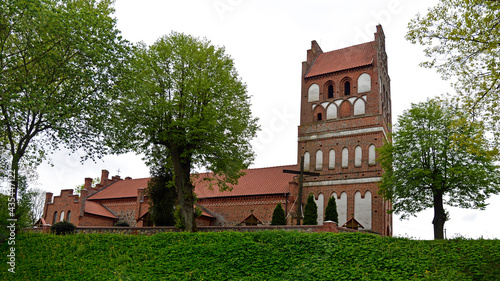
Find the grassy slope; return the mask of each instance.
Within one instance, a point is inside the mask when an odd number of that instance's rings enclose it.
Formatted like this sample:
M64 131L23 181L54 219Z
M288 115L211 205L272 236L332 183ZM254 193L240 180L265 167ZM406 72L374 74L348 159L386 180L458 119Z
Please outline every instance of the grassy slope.
M500 274L500 240L478 240L416 241L407 239L385 238L367 234L312 234L292 232L275 231L271 232L243 233L232 232L214 233L168 233L151 236L137 236L102 234L59 236L39 234L20 234L16 240L16 275L8 273L5 261L0 264L0 280L192 280L380 280L411 280L418 279L441 280L496 280ZM2 243L1 256L6 260L7 246Z

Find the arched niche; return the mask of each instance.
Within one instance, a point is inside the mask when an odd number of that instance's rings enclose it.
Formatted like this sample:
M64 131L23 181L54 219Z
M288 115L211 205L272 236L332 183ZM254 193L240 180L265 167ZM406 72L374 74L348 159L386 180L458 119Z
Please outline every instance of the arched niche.
M308 94L308 102L312 102L319 101L319 91L320 89L318 84L313 84L309 87Z
M304 154L304 171L309 171L310 169L310 153L306 151Z
M372 91L371 90L371 78L369 74L365 73L364 73L360 75L358 79L358 94L360 93L364 93Z
M337 117L337 107L335 103L331 103L327 108L326 115L326 119L328 120L332 119L336 119Z
M329 152L329 169L335 169L335 150L331 149Z
M375 165L376 163L376 148L373 144L369 146L368 159L368 161L369 165Z
M364 115L365 113L365 103L364 99L360 98L354 102L354 115Z
M362 198L360 191L356 191L354 199L354 217L364 228L368 230L372 228L372 196L370 191L366 191L364 198Z
M316 153L316 160L315 169L319 171L321 171L323 167L323 154L322 150L318 150Z
M315 202L317 206L317 212L318 216L317 217L317 221L318 225L323 225L324 217L324 195L321 193L319 193L317 201L315 198Z
M362 163L362 150L361 146L356 146L355 151L355 156L354 160L355 164L355 167L361 167Z
M336 192L333 192L332 195L336 200L337 210L339 222L338 220L338 226L340 226L344 225L347 221L347 194L346 192L342 192L339 198Z

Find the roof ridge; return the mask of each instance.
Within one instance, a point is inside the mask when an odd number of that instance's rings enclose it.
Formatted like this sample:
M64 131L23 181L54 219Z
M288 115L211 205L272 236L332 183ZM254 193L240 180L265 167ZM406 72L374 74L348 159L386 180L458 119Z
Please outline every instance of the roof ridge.
M339 51L347 49L354 47L358 47L362 45L373 43L375 43L375 41L370 41L368 42L360 43L358 44L345 47L338 49L333 50L326 52L321 53L320 55L328 54L330 53Z

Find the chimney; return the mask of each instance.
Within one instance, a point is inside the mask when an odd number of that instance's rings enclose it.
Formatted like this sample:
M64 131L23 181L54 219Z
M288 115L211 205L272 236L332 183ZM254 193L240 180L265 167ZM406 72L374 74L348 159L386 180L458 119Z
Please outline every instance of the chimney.
M83 189L89 190L91 189L92 181L93 181L92 178L85 178L85 181Z
M80 206L80 212L79 216L81 217L84 216L85 209L86 199L89 195L89 190L85 189L83 189L80 194L80 198L79 202Z
M131 180L133 178L129 177L126 177L125 180Z
M47 219L47 212L48 204L52 203L53 193L49 192L46 192L46 198L44 208L44 213L43 215L44 219Z
M108 171L104 169L103 168L101 176L101 180L100 184L103 186L108 185L106 184L109 179L108 180L109 175L109 171Z

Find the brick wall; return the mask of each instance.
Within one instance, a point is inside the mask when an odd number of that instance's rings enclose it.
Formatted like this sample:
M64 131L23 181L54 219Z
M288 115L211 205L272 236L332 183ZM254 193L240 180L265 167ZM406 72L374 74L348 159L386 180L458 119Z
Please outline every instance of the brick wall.
M197 204L208 210L210 214L216 217L216 225L223 226L234 226L242 222L246 218L252 214L258 218L263 224L270 224L272 218L272 214L277 204L281 203L286 212L289 211L292 204L291 197L284 194L277 195L257 196L235 197L227 197L208 199L199 199Z

